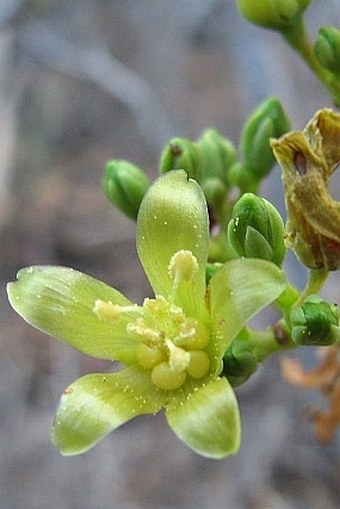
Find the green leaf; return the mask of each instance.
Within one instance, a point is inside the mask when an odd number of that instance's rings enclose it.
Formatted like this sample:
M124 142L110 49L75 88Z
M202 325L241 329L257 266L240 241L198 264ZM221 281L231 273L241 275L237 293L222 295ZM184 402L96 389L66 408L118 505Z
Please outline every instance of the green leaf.
M175 303L183 307L188 314L197 315L196 310L202 308L205 291L205 267L207 262L209 239L207 208L203 192L196 182L187 178L187 174L182 170L174 170L165 174L156 181L147 192L142 202L137 220L137 250L144 269L156 295L163 295L166 299L171 291L173 283L168 270L170 260L175 253L181 250L189 250L196 257L198 264L198 270L188 284L181 285L177 293Z
M177 436L191 448L203 456L217 459L221 459L238 451L240 443L240 419L238 405L235 394L226 378L220 378L210 382L193 392L177 404L167 409L165 414L169 425Z
M229 261L219 270L212 277L209 284L211 313L213 320L213 326L219 341L220 355L225 352L232 340L252 317L277 298L283 291L286 285L284 273L274 264L265 260L245 258Z
M101 320L93 310L96 300L100 299L120 305L131 305L131 302L120 293L102 282L75 270L63 267L47 266L36 266L20 270L18 274L18 282L8 284L8 294L11 305L27 322L39 329L67 343L84 353L98 358L130 362L134 360L136 340L126 334L126 317L117 318L114 324Z
M154 413L160 410L162 403L162 394L154 389L149 376L141 371L127 369L119 372L108 374L90 374L79 379L69 386L62 395L52 428L52 441L64 455L74 455L84 453L95 445L109 433L124 423L139 415Z

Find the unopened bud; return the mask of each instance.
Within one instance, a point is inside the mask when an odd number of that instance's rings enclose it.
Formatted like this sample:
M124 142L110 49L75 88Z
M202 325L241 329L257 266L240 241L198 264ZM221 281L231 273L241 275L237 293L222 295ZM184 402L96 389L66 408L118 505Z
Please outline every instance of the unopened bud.
M245 168L251 175L254 179L258 181L264 178L271 170L276 161L270 146L270 139L273 137L279 137L289 130L290 123L279 100L274 97L270 97L260 104L251 115L244 126L241 134L240 143L240 151Z
M311 0L237 0L237 5L240 12L247 20L253 23L267 28L279 30L284 30L292 26L298 17L300 17L309 4Z
M245 351L238 351L238 347L234 348L232 345L225 354L223 358L223 366L222 375L226 376L230 382L234 387L240 385L249 379L252 374L255 373L258 367L258 363L256 357L252 353Z
M292 309L290 319L293 341L300 345L314 345L322 346L332 344L340 338L339 318L337 308L324 301L317 295L310 295L301 306Z
M142 199L149 186L149 180L142 170L128 161L120 160L112 160L107 162L104 170L103 187L105 193L110 202L132 219L136 219Z
M196 142L199 152L199 163L201 167L202 183L207 179L216 178L223 182L228 187L228 171L231 166L236 160L236 152L235 148L229 139L225 138L217 129L209 128L203 132Z
M270 202L251 193L245 193L238 201L234 207L231 220L228 226L228 241L239 257L244 257L261 258L272 262L279 266L282 264L286 251L284 243L284 223L279 213L276 209Z
M173 138L163 149L160 160L160 172L165 173L174 169L181 169L185 170L189 177L194 179L200 183L202 175L198 159L199 161L199 152L195 143L185 138Z
M333 27L322 27L317 36L314 49L316 57L321 65L326 69L336 74L340 72L340 29Z
M217 177L213 178L210 178L202 182L201 185L203 191L210 209L213 210L218 210L222 208L225 201L227 192L227 188L225 184L219 179Z

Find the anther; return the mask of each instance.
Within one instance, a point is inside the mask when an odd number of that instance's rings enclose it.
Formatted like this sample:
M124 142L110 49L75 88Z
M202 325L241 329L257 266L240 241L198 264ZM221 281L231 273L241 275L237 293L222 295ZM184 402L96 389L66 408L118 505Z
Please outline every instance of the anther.
M173 286L169 296L170 303L173 300L176 293L180 284L184 281L188 282L192 279L193 275L198 271L198 263L196 258L191 251L187 250L180 250L174 254L170 260L168 267L168 272L173 281Z
M181 280L188 281L193 277L194 273L198 271L198 263L196 258L191 251L187 250L180 250L174 254L170 260L168 268L169 273L173 280L179 279Z
M98 299L95 302L93 309L94 313L96 313L99 318L105 320L114 320L123 314L130 315L134 316L141 313L141 309L138 305L127 306L123 306L115 304Z

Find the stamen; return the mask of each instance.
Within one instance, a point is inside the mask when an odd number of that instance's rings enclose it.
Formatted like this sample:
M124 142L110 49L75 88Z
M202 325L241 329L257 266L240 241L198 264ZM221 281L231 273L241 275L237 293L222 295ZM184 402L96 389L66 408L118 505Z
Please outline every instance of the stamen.
M170 260L168 268L169 273L173 280L179 277L182 280L188 281L193 277L194 273L198 271L198 263L196 258L191 251L187 250L180 250L174 254Z
M169 264L168 269L169 274L173 281L173 285L170 296L169 300L171 301L174 297L176 293L181 282L185 281L187 282L191 280L193 276L198 270L198 263L196 258L190 250L180 250L174 254L170 260Z
M194 337L196 333L196 329L194 325L186 330L181 330L179 334L176 338L176 344L186 343L187 340Z
M135 317L137 313L141 315L142 309L140 306L136 305L128 306L123 306L115 304L98 299L95 303L93 310L99 318L104 320L113 321L123 314L129 315Z
M156 344L159 344L160 340L163 338L164 334L160 331L147 326L142 319L131 323L127 323L127 333L134 333L140 336L148 342Z

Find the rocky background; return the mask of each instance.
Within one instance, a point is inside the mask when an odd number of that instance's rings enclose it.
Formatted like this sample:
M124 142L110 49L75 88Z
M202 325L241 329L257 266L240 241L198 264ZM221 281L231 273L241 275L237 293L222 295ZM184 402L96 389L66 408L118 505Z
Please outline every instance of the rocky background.
M109 365L88 358L30 328L13 313L6 301L5 285L22 266L40 263L55 263L74 267L109 282L138 302L150 292L136 256L134 241L134 224L109 205L101 192L102 167L108 158L126 158L140 165L154 179L161 149L172 135L196 138L205 127L216 126L236 143L242 124L258 103L269 95L279 96L296 129L301 129L318 108L331 105L328 96L309 71L275 33L256 28L239 18L232 0L0 0L0 436L0 509L330 509L338 507L340 492L340 437L327 447L315 443L310 424L301 417L301 407L316 400L315 394L284 384L279 373L279 358L271 358L257 375L238 391L243 420L243 443L239 455L221 462L200 458L180 443L168 428L162 415L141 418L122 427L84 456L64 459L49 441L49 428L60 394L68 384L83 373L110 369ZM307 17L313 37L321 23L340 26L339 0L316 0L309 9ZM284 211L279 168L263 186L263 194ZM287 267L293 281L302 287L306 274L291 256ZM334 274L325 292L329 300L339 301L339 277ZM313 364L314 352L308 350L298 353L307 365ZM340 186L332 183L336 194Z

